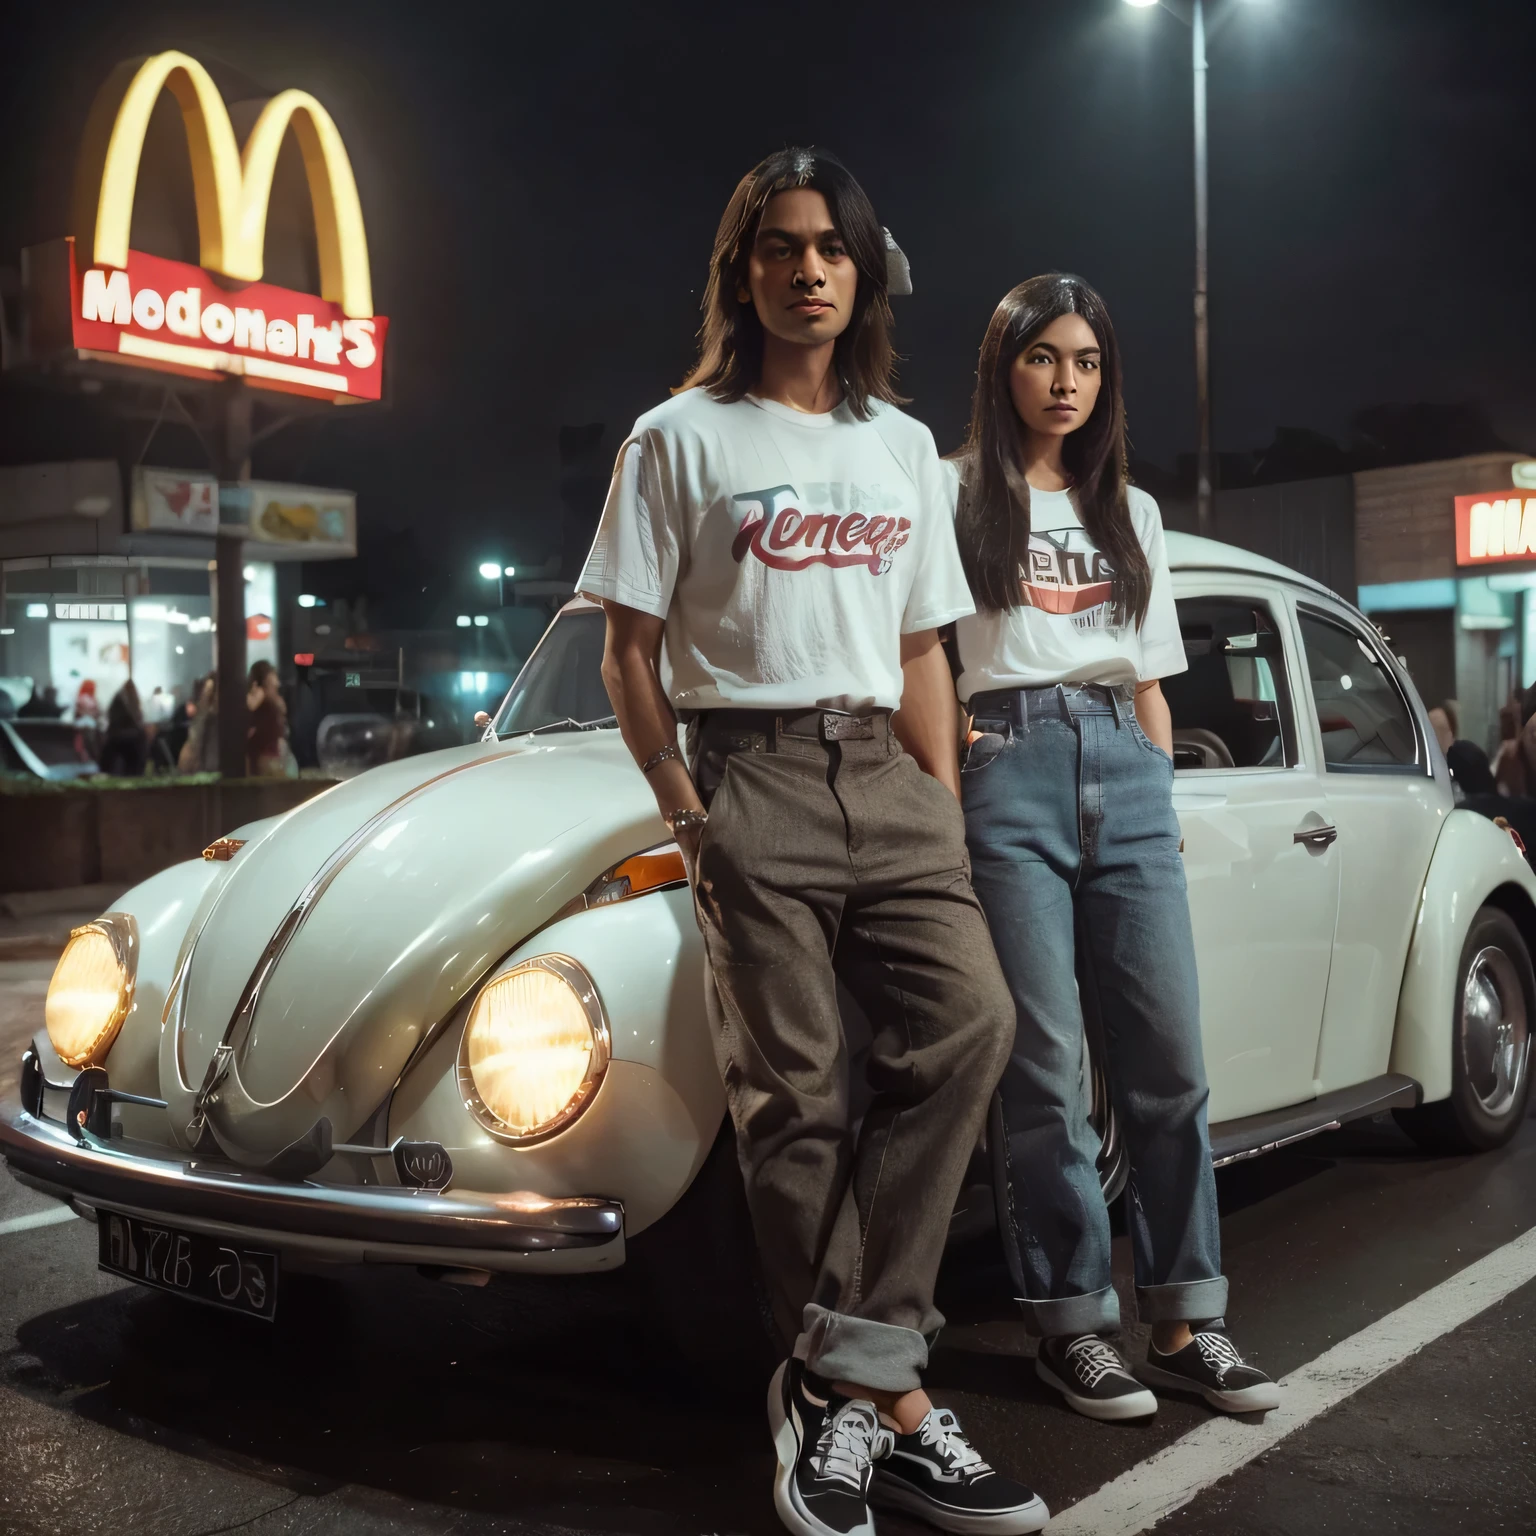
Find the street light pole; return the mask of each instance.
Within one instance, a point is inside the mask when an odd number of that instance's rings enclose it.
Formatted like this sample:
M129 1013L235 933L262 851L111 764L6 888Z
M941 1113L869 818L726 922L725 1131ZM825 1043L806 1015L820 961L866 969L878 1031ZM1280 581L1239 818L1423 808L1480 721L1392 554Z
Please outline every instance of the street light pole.
M1212 504L1213 500L1211 444L1208 303L1208 245L1207 66L1203 0L1194 0L1192 24L1195 210L1196 232L1194 306L1198 432L1196 504L1197 533L1205 538L1213 536Z

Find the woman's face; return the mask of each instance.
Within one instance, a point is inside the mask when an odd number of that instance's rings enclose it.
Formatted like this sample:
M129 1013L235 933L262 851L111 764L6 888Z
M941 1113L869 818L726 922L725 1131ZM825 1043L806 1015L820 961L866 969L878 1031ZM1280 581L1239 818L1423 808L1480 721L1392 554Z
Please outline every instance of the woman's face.
M1101 349L1092 328L1080 314L1066 314L1052 321L1018 354L1010 370L1009 385L1015 412L1028 431L1046 436L1066 436L1084 424L1094 409L1101 385Z

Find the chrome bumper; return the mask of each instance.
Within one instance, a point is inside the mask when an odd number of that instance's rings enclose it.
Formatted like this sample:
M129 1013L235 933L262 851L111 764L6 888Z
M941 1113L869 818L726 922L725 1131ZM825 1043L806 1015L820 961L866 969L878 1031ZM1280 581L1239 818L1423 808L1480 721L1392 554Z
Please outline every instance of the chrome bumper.
M388 1260L392 1250L454 1250L472 1268L477 1256L528 1255L551 1251L613 1248L622 1263L624 1214L621 1202L593 1197L549 1199L529 1193L432 1192L388 1186L324 1185L312 1182L286 1182L145 1142L72 1135L64 1124L27 1113L13 1100L0 1101L0 1150L16 1176L64 1201L159 1216L168 1221L269 1233L279 1248L283 1238L367 1246L369 1258Z

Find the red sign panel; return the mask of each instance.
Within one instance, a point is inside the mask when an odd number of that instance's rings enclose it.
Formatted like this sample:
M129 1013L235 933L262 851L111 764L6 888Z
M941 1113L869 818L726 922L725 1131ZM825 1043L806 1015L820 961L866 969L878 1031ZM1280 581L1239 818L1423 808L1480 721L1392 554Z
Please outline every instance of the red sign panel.
M1505 491L1459 496L1455 499L1456 562L1458 566L1473 566L1520 561L1536 561L1536 494L1511 488Z
M338 304L260 281L234 287L196 266L130 250L127 268L79 267L75 241L69 241L73 341L77 348L137 366L201 377L219 373L242 375L252 386L339 401L380 399L382 387L383 357L388 318L349 319Z

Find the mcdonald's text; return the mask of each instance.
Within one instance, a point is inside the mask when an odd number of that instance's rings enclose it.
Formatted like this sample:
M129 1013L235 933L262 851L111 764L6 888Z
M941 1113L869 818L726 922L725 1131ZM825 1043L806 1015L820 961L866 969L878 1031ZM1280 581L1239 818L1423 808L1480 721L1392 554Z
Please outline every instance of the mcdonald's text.
M204 377L212 373L242 375L251 386L336 400L379 400L382 388L382 363L388 323L387 317L348 318L340 304L263 282L235 284L196 266L130 250L126 267L80 266L76 243L69 241L73 345L87 353L139 366Z
M1456 562L1458 566L1479 565L1517 561L1536 562L1536 495L1511 488L1506 491L1457 496L1455 503Z

